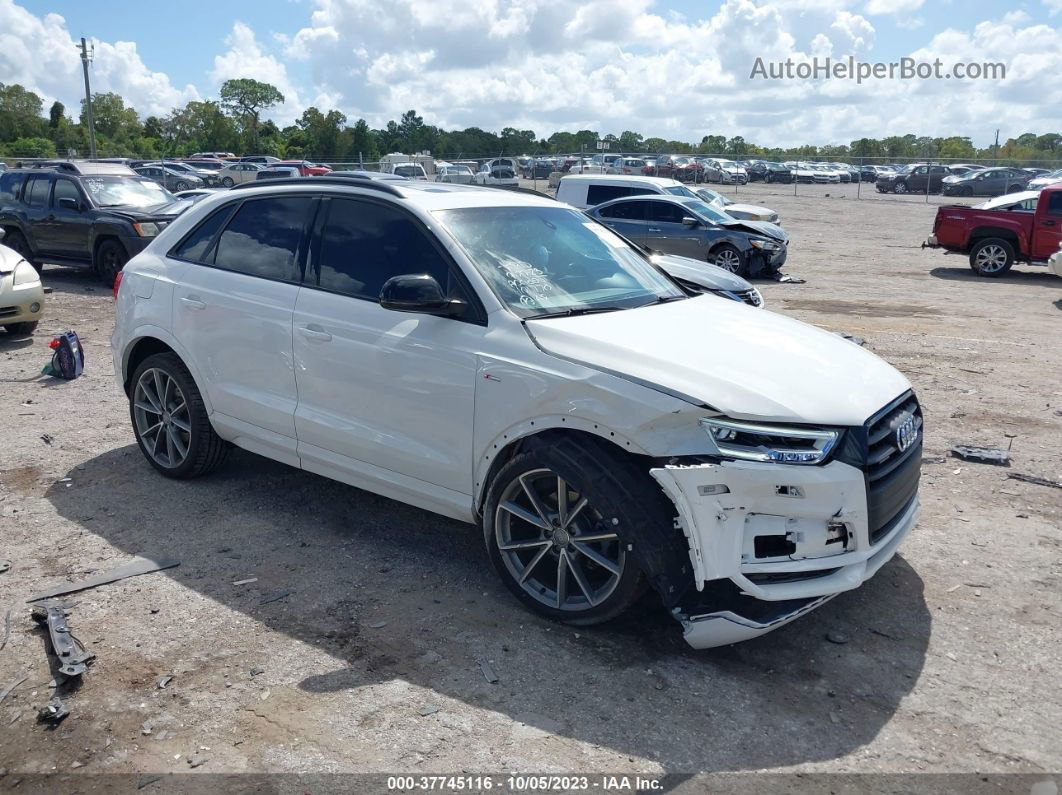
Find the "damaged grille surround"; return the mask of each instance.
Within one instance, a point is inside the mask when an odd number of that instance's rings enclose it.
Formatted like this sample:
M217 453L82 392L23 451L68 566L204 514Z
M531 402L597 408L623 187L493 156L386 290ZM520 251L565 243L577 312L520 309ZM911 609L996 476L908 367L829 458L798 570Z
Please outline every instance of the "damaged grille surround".
M754 637L796 618L839 593L859 587L893 556L917 518L922 441L922 413L914 394L908 391L876 413L861 426L846 428L826 461L812 466L719 459L678 459L650 470L677 509L676 525L689 541L694 583L674 610L692 646L704 648Z

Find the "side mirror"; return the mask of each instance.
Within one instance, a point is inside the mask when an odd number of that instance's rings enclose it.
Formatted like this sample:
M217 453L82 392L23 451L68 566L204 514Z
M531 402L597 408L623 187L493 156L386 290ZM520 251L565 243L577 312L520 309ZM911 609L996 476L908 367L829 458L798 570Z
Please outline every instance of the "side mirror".
M394 311L420 313L440 316L455 317L463 314L465 307L464 302L446 297L436 279L428 274L406 274L389 278L382 286L379 299L381 307Z
M82 208L80 202L76 199L68 197L60 197L58 203L59 207L63 209L71 210L80 212Z
M686 216L682 218L682 223L687 226L691 227L695 227L700 225L700 221L694 217Z

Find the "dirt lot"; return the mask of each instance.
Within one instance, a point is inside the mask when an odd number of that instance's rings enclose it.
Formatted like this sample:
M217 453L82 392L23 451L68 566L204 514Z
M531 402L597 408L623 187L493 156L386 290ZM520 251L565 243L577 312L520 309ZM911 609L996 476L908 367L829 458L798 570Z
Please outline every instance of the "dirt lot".
M111 377L111 295L87 274L47 267L48 314L33 340L0 340L0 556L13 564L0 578L0 614L11 608L11 637L0 654L0 690L25 678L0 705L0 789L31 772L184 772L197 754L196 772L292 772L622 771L659 774L707 771L902 772L1058 772L1062 766L1062 697L1058 669L1062 592L1062 490L1006 479L1009 471L1062 479L1061 279L1025 266L998 280L976 279L963 259L920 250L938 200L850 200L854 187L750 187L737 196L777 207L792 238L789 272L807 279L806 285L761 284L770 309L857 336L911 377L925 408L927 435L920 523L897 557L863 588L768 636L734 647L698 653L686 647L676 624L653 605L611 626L575 630L541 620L521 609L491 572L478 530L239 451L220 472L196 482L170 482L154 474L135 447L123 398ZM181 566L70 597L72 631L99 656L79 689L66 695L71 714L55 731L34 722L36 710L52 696L44 641L23 600L36 589L118 566L139 555L177 558ZM81 333L88 355L86 376L69 384L40 377L51 335L71 327ZM941 458L957 441L1012 447L1011 470ZM496 671L497 683L488 683L479 662ZM830 643L826 633L844 633L847 643Z

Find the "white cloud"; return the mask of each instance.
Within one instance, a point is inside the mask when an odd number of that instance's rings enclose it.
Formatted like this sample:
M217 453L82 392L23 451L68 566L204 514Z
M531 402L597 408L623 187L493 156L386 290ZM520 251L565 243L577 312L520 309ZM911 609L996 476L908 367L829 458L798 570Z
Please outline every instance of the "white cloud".
M857 54L872 50L875 39L875 30L873 26L865 17L845 11L839 11L830 27L837 32L842 51L846 54Z
M252 28L237 20L224 42L230 49L214 58L214 67L209 77L218 88L226 79L249 78L272 84L284 95L285 101L268 114L281 125L289 124L299 117L304 109L297 88L289 78L285 65L275 57L262 49Z
M1043 0L1043 4L1048 9L1051 16L1062 13L1062 0Z
M866 7L866 13L874 15L897 14L895 15L909 14L918 10L923 6L925 0L869 0Z
M38 17L10 0L0 0L0 82L20 84L42 96L46 105L57 99L67 106L69 114L76 118L83 97L80 54L63 16L51 13ZM93 92L116 92L143 115L167 114L172 107L200 97L194 86L175 87L165 73L150 70L143 62L134 42L93 40L95 52L90 74Z

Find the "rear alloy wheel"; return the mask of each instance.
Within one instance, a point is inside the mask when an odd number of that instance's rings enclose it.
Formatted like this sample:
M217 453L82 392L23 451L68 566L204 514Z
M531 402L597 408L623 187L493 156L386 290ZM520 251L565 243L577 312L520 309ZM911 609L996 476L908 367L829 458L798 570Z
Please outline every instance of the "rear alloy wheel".
M727 244L720 247L710 254L710 262L721 268L737 275L744 276L747 269L744 257L738 249L731 245Z
M133 375L130 400L130 413L139 448L156 470L169 477L181 479L193 477L214 469L227 455L230 446L217 435L210 424L202 398L188 370L176 354L164 353L151 356L143 361Z
M1015 257L1014 249L1011 243L1005 240L996 238L988 238L977 243L970 252L970 266L979 275L989 277L996 277L1006 272L1012 267Z
M106 240L97 247L95 262L95 269L100 279L109 287L113 286L115 280L129 258L123 246L115 240Z
M897 181L894 185L893 191L897 194L906 194L908 191L908 187L905 181Z

